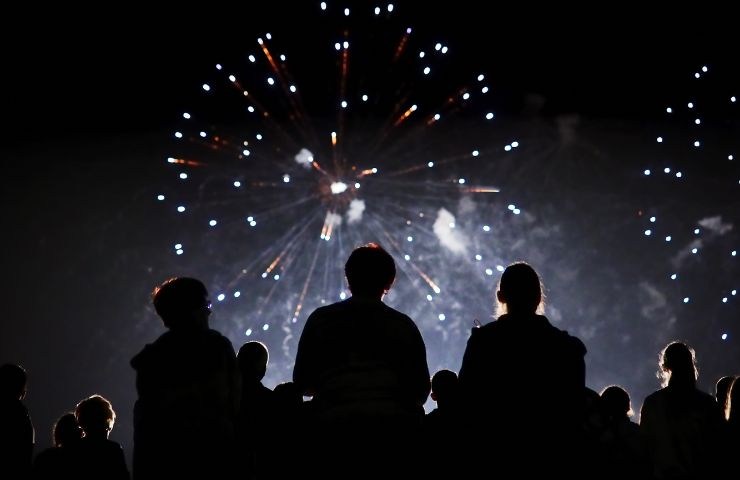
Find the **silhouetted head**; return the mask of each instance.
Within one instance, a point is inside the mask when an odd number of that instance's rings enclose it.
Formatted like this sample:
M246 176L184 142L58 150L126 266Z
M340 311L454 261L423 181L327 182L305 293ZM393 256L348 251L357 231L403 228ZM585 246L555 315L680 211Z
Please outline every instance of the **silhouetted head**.
M728 395L729 389L732 384L735 377L731 375L722 377L716 382L715 389L715 397L719 405L724 409Z
M68 446L82 438L83 433L73 412L68 412L61 416L55 423L53 429L53 442L55 447Z
M616 385L612 385L605 388L600 395L602 408L607 417L611 419L617 419L626 418L632 415L631 400L628 392L621 387Z
M394 259L381 247L373 242L357 248L351 254L345 265L345 273L351 293L357 296L382 298L383 294L389 290L395 278L396 272Z
M282 382L274 387L274 397L277 405L282 408L289 407L299 407L303 402L303 396L299 387L293 382Z
M544 313L544 290L540 279L536 271L526 262L517 262L508 266L502 274L497 291L497 316L507 313Z
M267 347L262 343L258 341L251 341L243 344L239 350L237 356L238 363L243 379L253 382L261 381L264 377L269 359L269 355Z
M0 366L0 398L8 400L8 399L21 400L25 397L26 393L27 379L27 375L25 369L18 365L9 363Z
M658 375L662 380L663 386L672 385L695 385L698 374L696 363L695 353L693 349L683 342L675 341L667 345L660 353L659 362L660 369Z
M99 395L93 395L77 403L75 411L75 416L86 437L102 437L107 438L108 433L112 430L116 416L111 404L108 400Z
M207 327L209 316L211 312L211 305L207 289L202 282L194 278L182 277L175 277L167 280L155 288L152 294L152 298L155 309L167 328Z
M431 382L431 399L439 403L446 403L452 400L454 400L457 394L458 382L458 376L455 372L445 369L437 371L432 377Z

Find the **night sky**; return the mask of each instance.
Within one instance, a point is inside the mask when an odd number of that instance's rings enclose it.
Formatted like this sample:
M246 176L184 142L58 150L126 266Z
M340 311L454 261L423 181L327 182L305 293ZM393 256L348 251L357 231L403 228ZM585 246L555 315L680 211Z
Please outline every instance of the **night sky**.
M347 19L333 3L324 14L313 1L295 10L283 6L175 7L152 13L151 6L120 4L113 8L76 11L68 6L10 12L5 22L18 22L19 34L3 34L1 198L4 315L0 323L0 362L22 363L31 377L27 402L36 428L38 450L49 444L52 421L83 398L97 392L111 400L119 418L110 438L123 443L130 458L132 409L135 393L130 358L163 330L148 301L153 286L172 275L196 275L208 285L215 304L212 326L230 337L236 349L249 338L266 342L272 355L266 384L290 380L291 358L303 319L322 301L339 301L342 262L355 243L378 240L395 255L400 274L387 302L413 316L427 341L430 369L458 369L472 319L489 320L498 268L518 259L530 261L543 276L552 321L582 338L587 346L588 385L595 390L616 382L631 391L634 410L657 385L657 352L672 339L684 339L697 349L701 387L710 392L717 377L740 371L737 249L740 111L730 96L740 94L740 75L729 12L695 7L648 12L630 5L594 8L488 5L486 14L468 0L449 6L397 5L392 15L373 18L371 3L355 2ZM276 51L284 51L310 125L325 134L338 125L338 71L332 45L347 30L352 58L347 97L380 84L375 109L361 110L351 101L346 114L348 163L382 170L353 194L367 202L367 215L354 230L346 217L331 240L317 242L325 211L334 208L333 200L317 199L318 228L308 223L305 236L293 228L309 215L298 209L260 218L251 231L224 220L301 199L315 178L289 160L281 172L270 154L298 153L288 141L274 140L235 103L217 63L232 66L249 90L266 70L250 67L248 54L260 55L256 38L272 32ZM450 122L432 131L413 115L383 136L386 125L407 107L401 100L429 101L483 72L490 92L485 105L475 99L451 109ZM299 131L289 103L262 84L253 88L280 130ZM450 46L449 58L423 82L416 46L438 43ZM266 147L255 147L250 169L221 143L264 132ZM409 176L382 176L473 150L480 147L481 155ZM189 132L183 112L200 112L191 133L207 132L206 143L176 141L175 131ZM396 46L406 26L413 27L407 52L391 69L387 46ZM427 213L449 212L461 237L435 229ZM288 252L270 275L283 274L268 287L256 277L281 251ZM261 186L277 167L276 183L291 171L285 190ZM192 159L207 166L189 168L166 163L168 157ZM499 193L471 194L461 188L468 186L497 186ZM187 203L187 215L177 215L173 198ZM241 179L246 194L222 186ZM320 159L328 135L312 150ZM294 237L302 246L280 250ZM218 225L211 229L205 221L220 215ZM365 136L381 139L370 148ZM481 121L490 110L494 124ZM185 243L183 256L173 245Z

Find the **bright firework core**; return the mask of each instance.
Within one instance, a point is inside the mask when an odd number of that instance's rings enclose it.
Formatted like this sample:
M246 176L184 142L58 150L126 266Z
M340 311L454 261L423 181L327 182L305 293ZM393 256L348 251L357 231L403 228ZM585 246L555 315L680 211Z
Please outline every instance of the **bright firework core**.
M348 187L346 183L340 181L336 181L331 184L330 187L331 192L336 195L340 194L346 191Z

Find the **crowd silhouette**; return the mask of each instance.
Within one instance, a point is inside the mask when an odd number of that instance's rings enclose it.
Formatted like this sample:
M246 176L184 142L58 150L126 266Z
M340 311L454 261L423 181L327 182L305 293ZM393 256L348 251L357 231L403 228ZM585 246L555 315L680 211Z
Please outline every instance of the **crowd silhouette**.
M209 327L211 305L207 288L199 279L173 277L154 288L151 302L167 330L133 357L130 364L136 374L132 471L128 469L122 446L108 438L117 416L109 400L98 394L83 398L71 411L62 414L53 427L53 446L34 455L35 433L30 414L24 403L28 378L24 367L10 362L0 366L0 477L4 479L99 479L240 478L249 480L295 478L525 478L702 479L724 476L734 452L740 451L740 382L735 374L718 378L714 395L698 390L696 354L687 342L671 341L658 355L661 388L644 398L638 421L633 421L630 393L620 385L610 385L598 393L586 386L585 345L579 338L552 325L544 313L544 289L537 271L524 261L506 267L496 289L497 319L472 329L461 364L429 374L425 343L413 319L382 302L396 279L395 261L380 245L372 243L354 249L344 265L350 298L315 310L308 316L299 340L292 379L271 389L261 383L269 366L269 351L260 341L245 342L237 352L226 337ZM426 415L423 407L429 396L437 406Z

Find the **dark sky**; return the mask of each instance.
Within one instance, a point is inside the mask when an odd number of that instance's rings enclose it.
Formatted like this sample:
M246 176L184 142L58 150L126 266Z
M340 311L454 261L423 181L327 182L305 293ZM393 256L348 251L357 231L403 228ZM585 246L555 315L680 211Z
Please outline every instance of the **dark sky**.
M312 1L295 10L281 4L185 6L183 2L167 6L118 2L113 5L81 8L68 5L18 7L3 15L1 97L3 129L0 151L4 172L0 177L0 217L4 226L0 251L6 272L2 285L5 310L0 325L0 361L22 362L32 375L28 403L37 426L40 445L47 445L50 422L84 396L100 391L119 408L118 439L130 445L133 377L127 361L153 334L153 315L143 300L173 261L159 258L169 227L148 211L153 194L165 178L159 162L169 154L164 140L216 62L243 57L245 51L253 49L256 36L270 31L298 46L303 38L324 35L334 20L314 20L318 7ZM544 99L541 115L547 132L557 131L557 116L577 113L587 125L617 125L613 137L601 144L598 133L591 141L598 158L616 157L636 162L652 155L619 142L625 138L640 142L651 136L653 122L660 122L663 106L683 99L693 72L706 63L717 74L714 86L722 92L740 84L729 5L715 10L700 3L646 10L644 4L542 5L531 2L503 8L498 2L453 1L454 9L438 2L398 4L397 14L423 35L439 35L454 50L456 61L483 66L496 88L501 117L519 118L533 93ZM607 271L599 273L598 305L610 309L612 285L624 298L623 306L635 302L630 284L610 283ZM592 238L587 218L597 218L601 205L590 205L591 210L571 223L584 227L581 237ZM607 370L620 354L619 347L605 355L591 354L597 369ZM597 170L596 166L564 152L552 161L585 162L580 168ZM656 384L650 371L634 389L640 395ZM632 185L637 179L616 173L614 183ZM311 52L301 52L290 60L309 64ZM638 186L623 194L639 201ZM720 108L707 114L720 119L726 112ZM569 252L574 258L596 255L588 252ZM678 195L675 202L663 202L666 209L685 200ZM626 264L623 252L609 259ZM736 193L722 204L737 205ZM327 81L319 71L314 78L317 84ZM603 177L593 190L610 185ZM624 270L640 271L640 262ZM370 3L352 2L354 10ZM643 353L652 362L656 351ZM608 227L619 231L619 222Z

